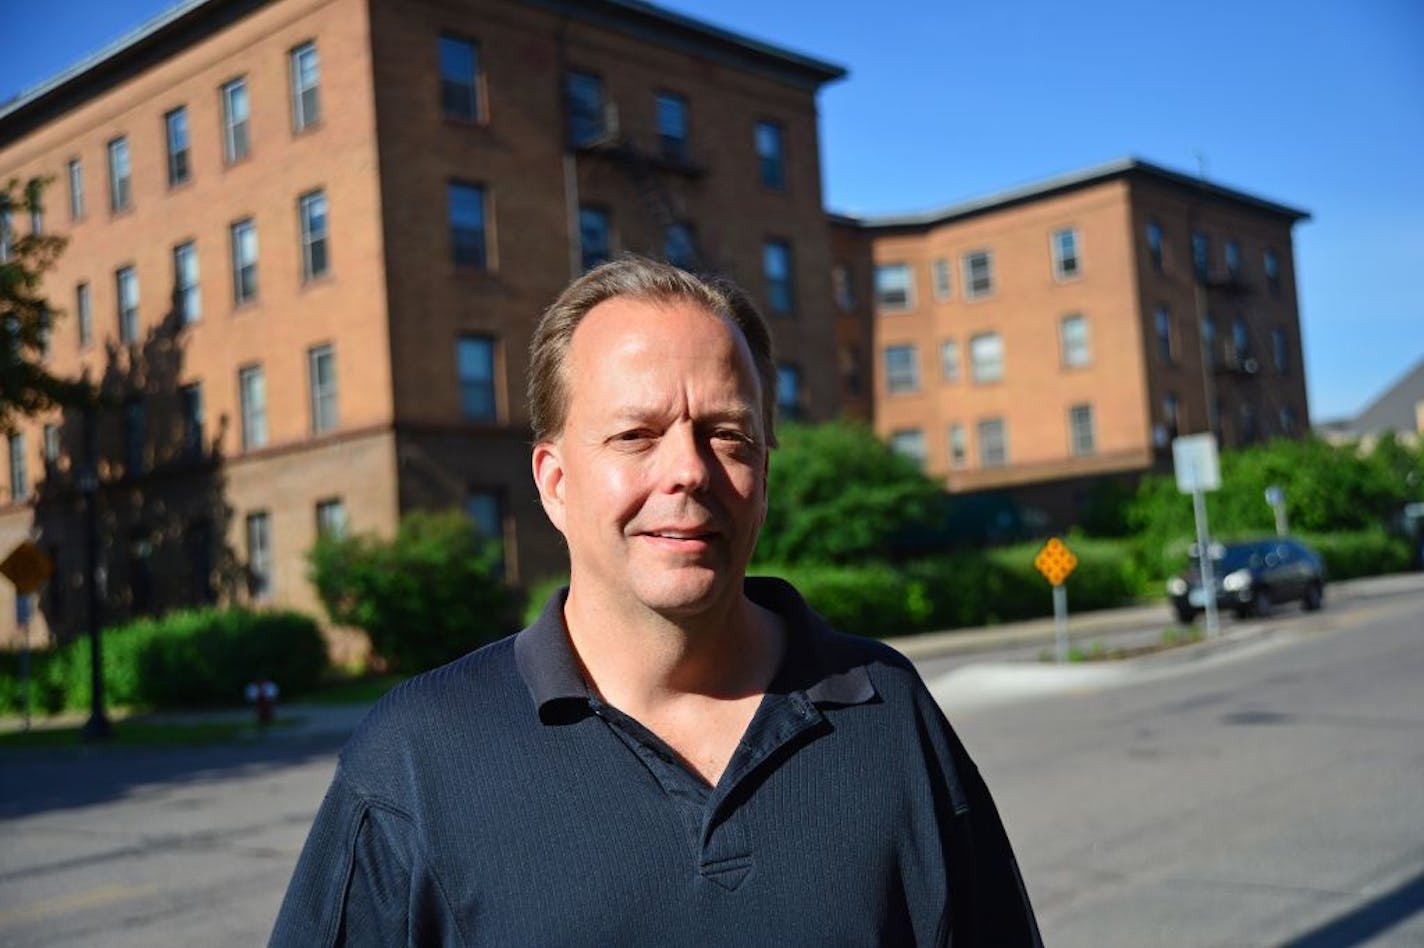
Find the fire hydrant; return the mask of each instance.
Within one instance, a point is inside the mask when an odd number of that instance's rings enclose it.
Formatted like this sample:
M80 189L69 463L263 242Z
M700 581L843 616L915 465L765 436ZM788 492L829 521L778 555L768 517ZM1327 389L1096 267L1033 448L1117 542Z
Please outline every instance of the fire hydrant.
M246 688L246 697L248 702L254 705L258 724L263 727L269 724L274 720L276 702L279 694L278 686L264 677L259 677L256 681L249 683Z

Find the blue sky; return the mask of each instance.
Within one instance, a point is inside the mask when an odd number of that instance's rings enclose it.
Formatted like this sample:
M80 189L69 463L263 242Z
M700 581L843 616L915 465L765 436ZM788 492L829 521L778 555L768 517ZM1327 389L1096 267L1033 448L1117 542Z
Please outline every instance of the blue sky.
M1295 230L1300 297L1312 419L1318 421L1355 413L1424 356L1424 294L1411 280L1424 274L1424 4L1414 0L1197 0L1172 4L1117 0L953 3L945 0L661 0L665 7L846 66L851 77L826 89L821 98L823 171L827 206L848 213L886 213L940 206L1130 154L1192 173L1204 162L1209 179L1312 212L1313 218ZM0 100L47 78L171 5L170 0L0 0L0 34L12 39L0 61Z

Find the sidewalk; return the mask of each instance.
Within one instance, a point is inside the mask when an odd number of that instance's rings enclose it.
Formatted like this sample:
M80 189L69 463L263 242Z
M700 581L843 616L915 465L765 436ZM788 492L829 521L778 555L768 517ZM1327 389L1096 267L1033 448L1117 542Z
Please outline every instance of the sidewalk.
M985 627L971 627L890 638L886 642L913 661L950 655L997 651L1008 648L1039 645L1051 647L1056 637L1054 620L1052 616ZM1158 631L1178 624L1166 600L1114 609L1073 613L1070 587L1068 625L1069 637L1074 640L1111 633ZM1424 590L1424 571L1330 582L1326 589L1326 610L1332 601L1346 601L1384 597ZM1292 604L1282 604L1281 609L1293 608Z

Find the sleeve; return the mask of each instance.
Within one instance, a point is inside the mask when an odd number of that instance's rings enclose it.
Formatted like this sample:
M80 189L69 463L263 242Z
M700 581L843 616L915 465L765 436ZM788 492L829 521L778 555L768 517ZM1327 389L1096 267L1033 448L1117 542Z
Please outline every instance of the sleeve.
M951 764L947 778L959 785L958 806L950 819L951 853L949 873L953 935L949 942L956 948L971 946L1025 946L1041 948L1042 941L1028 894L1010 843L987 785L951 725L941 716Z
M279 911L269 945L308 948L354 945L391 945L407 943L411 929L411 875L408 849L399 838L405 822L359 795L339 767L315 819Z

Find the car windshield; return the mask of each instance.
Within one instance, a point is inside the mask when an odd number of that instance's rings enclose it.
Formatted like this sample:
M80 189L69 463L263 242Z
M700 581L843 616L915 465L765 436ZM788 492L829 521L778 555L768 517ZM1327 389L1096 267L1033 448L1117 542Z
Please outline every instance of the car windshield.
M1258 566L1260 562L1260 548L1256 545L1228 546L1221 557L1217 562L1217 569L1227 572L1233 571L1251 566Z

